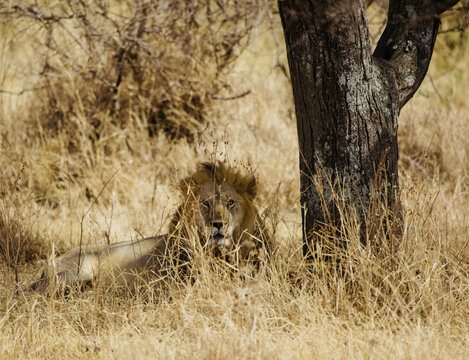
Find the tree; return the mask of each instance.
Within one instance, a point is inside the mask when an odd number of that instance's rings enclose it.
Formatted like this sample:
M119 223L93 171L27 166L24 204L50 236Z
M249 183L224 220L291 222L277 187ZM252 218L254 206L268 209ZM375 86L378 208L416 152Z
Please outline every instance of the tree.
M300 150L301 196L304 244L304 255L314 252L314 234L326 220L339 221L338 210L333 198L335 193L344 189L342 196L347 206L354 208L364 230L373 223L367 217L374 193L379 192L383 201L395 216L399 217L398 178L397 166L398 160L397 130L399 112L415 93L427 72L440 22L439 18L442 13L455 5L459 0L390 0L386 27L373 54L370 45L368 28L363 0L324 1L316 0L279 0L278 5L284 31L296 112ZM323 178L322 186L318 186L317 178ZM382 177L383 181L377 182L378 177Z

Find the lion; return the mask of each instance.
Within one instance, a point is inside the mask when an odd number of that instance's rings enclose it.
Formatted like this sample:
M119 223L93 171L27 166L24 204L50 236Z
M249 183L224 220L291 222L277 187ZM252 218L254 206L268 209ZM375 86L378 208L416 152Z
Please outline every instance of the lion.
M139 278L162 280L175 275L187 274L196 247L216 257L220 257L235 265L253 265L258 270L262 254L268 253L268 232L254 203L257 191L257 183L253 174L243 174L227 164L218 161L200 163L195 173L181 181L179 188L183 200L171 219L168 234L135 240L119 242L107 245L89 245L75 248L50 261L42 276L31 288L41 292L46 291L52 283L63 289L68 288L72 285L92 284L99 280L104 280L106 284L129 285Z

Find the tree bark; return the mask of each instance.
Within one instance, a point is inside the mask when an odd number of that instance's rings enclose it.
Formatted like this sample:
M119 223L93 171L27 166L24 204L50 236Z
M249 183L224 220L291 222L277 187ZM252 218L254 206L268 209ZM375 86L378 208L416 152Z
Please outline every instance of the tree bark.
M313 234L325 223L338 223L340 216L334 194L339 194L347 209L354 209L359 220L365 226L373 195L378 192L386 206L395 213L399 213L398 188L398 149L397 140L398 118L401 108L413 95L420 85L427 71L439 25L439 14L456 4L456 0L390 0L387 26L372 55L363 0L279 0L278 5L284 31L296 112L300 152L301 190L301 201L305 255L315 251ZM384 179L378 184L376 180L379 175Z

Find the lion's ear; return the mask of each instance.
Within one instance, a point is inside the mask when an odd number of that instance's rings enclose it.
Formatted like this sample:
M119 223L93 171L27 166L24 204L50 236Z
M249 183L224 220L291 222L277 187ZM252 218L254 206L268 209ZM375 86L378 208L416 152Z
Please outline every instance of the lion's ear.
M210 162L203 162L199 164L201 165L200 166L207 171L212 175L216 174L215 173L215 164Z
M249 196L253 199L256 197L257 193L257 184L256 179L253 175L247 187L247 192Z

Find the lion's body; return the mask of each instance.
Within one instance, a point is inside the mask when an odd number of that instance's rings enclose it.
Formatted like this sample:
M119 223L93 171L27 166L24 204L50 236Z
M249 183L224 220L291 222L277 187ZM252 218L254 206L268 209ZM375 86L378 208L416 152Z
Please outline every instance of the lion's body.
M54 279L60 287L76 284L86 283L98 280L107 285L127 286L132 284L135 280L153 275L164 276L165 267L164 262L168 254L166 235L120 242L108 245L88 245L71 249L64 254L51 260L48 267L43 273L41 279L34 284L32 289L42 292L47 291L51 283L48 279Z
M51 283L50 279L62 287L85 282L93 282L99 279L108 284L129 285L137 278L165 278L176 266L187 267L190 263L191 255L194 250L194 239L198 240L197 244L201 250L209 250L217 256L223 256L231 262L251 262L258 263L260 249L266 246L264 226L253 203L256 192L256 183L253 175L243 175L220 162L200 164L197 171L191 176L183 180L180 187L183 200L170 223L169 234L132 241L127 241L106 245L90 245L75 248L52 260L39 281L32 287L42 292L47 289Z

